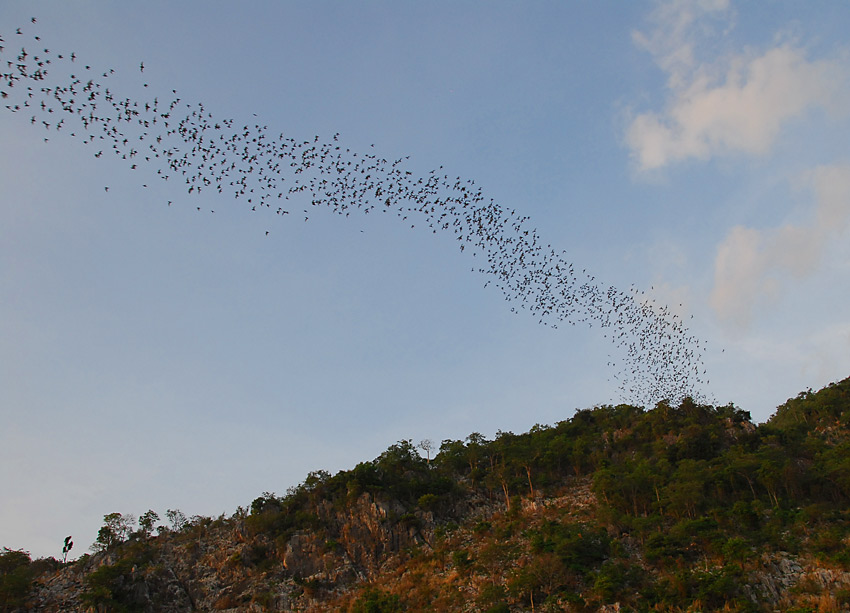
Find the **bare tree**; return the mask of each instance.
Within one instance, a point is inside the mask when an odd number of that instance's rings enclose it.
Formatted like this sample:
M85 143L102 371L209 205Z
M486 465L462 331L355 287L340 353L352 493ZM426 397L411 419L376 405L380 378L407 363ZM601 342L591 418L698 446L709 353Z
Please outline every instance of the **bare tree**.
M435 449L434 442L431 440L426 438L419 442L418 447L426 452L426 459L429 466L430 464L430 453Z

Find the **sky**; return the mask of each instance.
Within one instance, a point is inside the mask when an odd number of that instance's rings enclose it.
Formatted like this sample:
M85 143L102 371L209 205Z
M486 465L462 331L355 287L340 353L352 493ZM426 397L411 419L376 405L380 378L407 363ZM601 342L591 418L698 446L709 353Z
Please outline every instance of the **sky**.
M122 96L175 96L238 124L258 123L298 140L338 135L345 147L398 160L423 176L436 167L476 182L486 196L527 216L541 238L607 285L638 289L682 318L704 345L706 394L718 404L733 403L763 423L785 399L850 376L850 42L850 4L843 2L676 0L665 2L249 2L120 3L95 0L68 3L8 0L0 5L3 67L22 48L76 55L75 70L113 71L108 85ZM340 216L317 207L308 220L252 210L230 198L159 180L156 166L101 155L67 132L31 124L29 115L0 111L0 546L60 557L64 536L73 535L78 556L94 541L105 514L181 509L187 516L231 514L267 490L281 495L315 469L336 472L373 458L399 439L443 441L557 423L580 409L623 401L609 364L616 349L596 326L546 327L522 310L517 315L450 236L407 225L391 214Z

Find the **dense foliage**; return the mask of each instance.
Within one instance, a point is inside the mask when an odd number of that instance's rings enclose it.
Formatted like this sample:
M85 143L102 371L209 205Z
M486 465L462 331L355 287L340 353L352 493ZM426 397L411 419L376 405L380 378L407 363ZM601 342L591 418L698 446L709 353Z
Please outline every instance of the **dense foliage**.
M546 601L596 603L619 600L640 608L706 607L748 610L756 607L745 588L749 564L764 552L810 553L829 565L850 566L847 544L850 526L850 378L815 393L807 391L781 405L769 422L755 427L748 413L732 405L719 407L698 404L686 398L678 407L663 403L650 410L627 405L603 406L577 412L572 418L551 426L536 426L524 435L501 431L490 441L475 432L464 440L445 440L431 463L420 456L411 441L401 441L374 460L337 474L315 473L281 499L268 494L254 501L248 525L287 538L294 530L329 530L311 510L311 501L329 501L338 506L347 504L364 492L403 503L410 517L427 509L449 526L457 519L455 503L476 493L502 503L507 514L500 518L501 531L523 530L524 545L517 551L503 551L498 563L504 568L525 564L506 579L493 605L502 602L520 604ZM509 515L521 504L565 492L576 480L589 479L600 504L593 519L579 523L560 516L538 522L528 516ZM457 548L448 557L457 569L487 576L492 570L472 559L468 551ZM412 608L426 605L407 593ZM644 563L633 565L635 547Z
M0 553L0 610L4 613L18 609L23 607L32 588L32 581L40 575L57 569L62 564L51 558L32 560L28 552L17 550L12 550L4 547Z
M766 423L754 426L748 413L734 406L705 406L686 399L677 406L661 403L651 410L625 405L595 407L551 426L536 426L523 435L500 431L491 441L474 432L464 440L444 440L435 458L423 458L412 441L400 441L373 460L336 474L316 471L282 497L266 492L231 518L179 518L169 509L173 529L159 532L184 539L187 550L217 523L244 532L248 544L227 563L246 572L289 575L300 593L326 602L329 608L355 611L460 610L506 611L529 607L556 610L593 610L603 603L618 602L627 610L762 610L758 594L752 586L754 573L767 555L803 555L836 570L850 569L850 378L815 393L807 391L785 402ZM350 537L340 519L365 501L389 510L383 521L415 537L418 545L384 549L374 555L395 555L395 573L380 584L339 591L323 574L310 575L283 564L299 535L308 535L330 557L343 549L352 560ZM129 534L119 514L110 514L97 548L113 553L114 561L87 576L84 602L111 610L133 610L132 585L144 573L162 572L151 539L157 515L149 510L139 531ZM0 605L11 611L20 603L33 576L26 554L4 550L0 572ZM819 587L802 586L794 601L815 603ZM828 595L835 610L850 601L850 592L838 590ZM273 608L273 594L252 595L251 603ZM592 502L584 506L575 502L582 487Z

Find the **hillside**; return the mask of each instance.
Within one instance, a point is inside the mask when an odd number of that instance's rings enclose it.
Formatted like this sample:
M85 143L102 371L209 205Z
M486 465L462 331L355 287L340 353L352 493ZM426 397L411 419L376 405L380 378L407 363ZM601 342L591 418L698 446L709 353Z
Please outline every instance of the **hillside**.
M521 434L501 432L491 441L474 432L466 440L444 440L434 458L423 457L411 441L400 441L373 460L334 475L316 471L282 497L267 492L231 516L186 518L170 512L170 527L155 525L155 516L145 515L138 530L131 530L125 516L107 516L94 553L67 565L52 559L32 561L26 553L6 550L0 556L0 610L7 611L474 611L827 611L850 610L850 378L815 392L807 391L783 404L766 424L753 424L748 413L737 408L699 405L686 399L678 407L662 403L650 410L624 405L580 410L570 419Z

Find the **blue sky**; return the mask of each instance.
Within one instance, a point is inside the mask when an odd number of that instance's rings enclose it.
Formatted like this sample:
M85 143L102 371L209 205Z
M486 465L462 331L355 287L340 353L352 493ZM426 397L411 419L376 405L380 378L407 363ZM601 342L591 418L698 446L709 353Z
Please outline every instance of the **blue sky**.
M836 1L804 6L796 2L739 3L718 1L533 3L255 2L234 10L231 2L10 2L0 6L3 63L24 44L75 56L96 75L114 68L109 85L122 96L177 95L221 118L264 125L298 139L339 135L344 146L394 159L410 155L407 168L424 175L436 167L474 181L489 196L529 217L542 238L608 285L639 288L680 315L706 344L707 393L721 403L733 402L763 422L787 397L850 375L850 326L846 307L850 284L850 65L847 39L850 5ZM29 117L0 111L0 545L59 556L65 535L74 534L78 555L94 540L103 515L179 508L189 515L231 513L266 490L282 493L313 469L340 470L374 457L399 438L440 440L555 423L582 408L621 400L607 363L614 348L595 328L548 328L510 307L451 238L384 215L342 217L317 209L309 220L256 213L229 199L157 180L155 164L132 170L126 161L95 153L69 134L31 126Z

